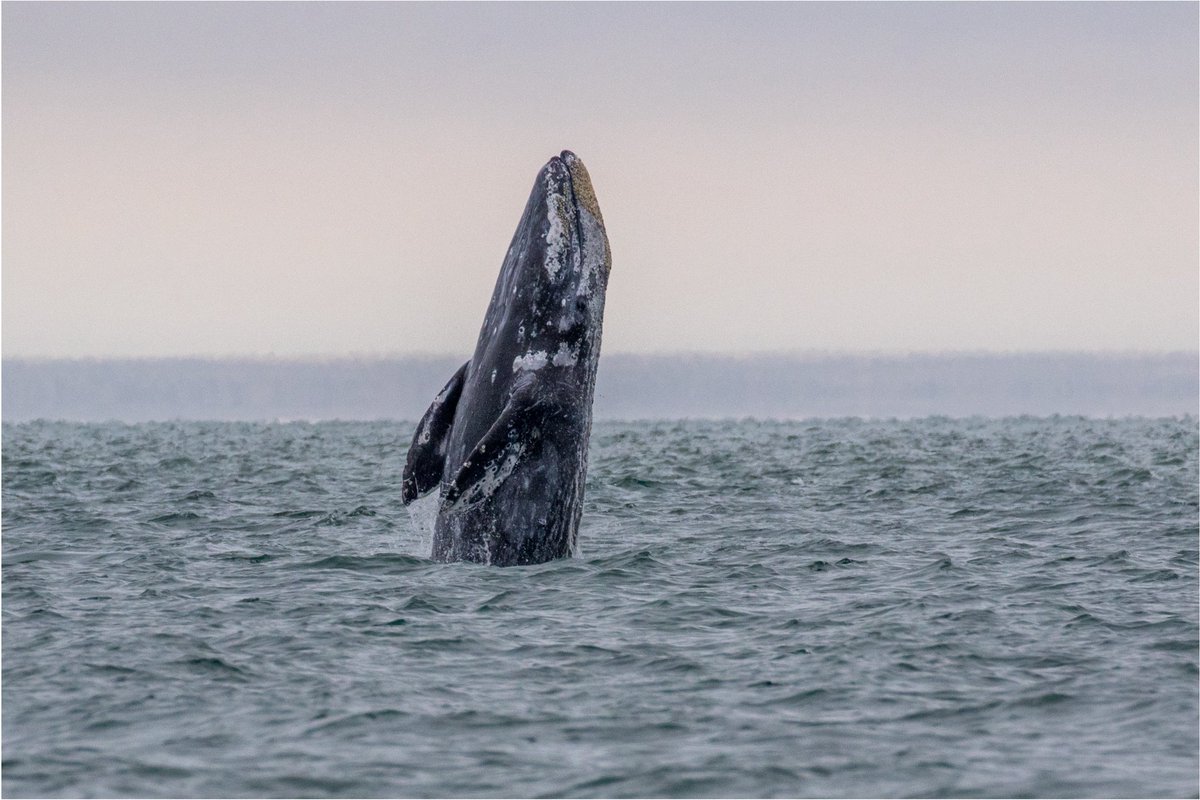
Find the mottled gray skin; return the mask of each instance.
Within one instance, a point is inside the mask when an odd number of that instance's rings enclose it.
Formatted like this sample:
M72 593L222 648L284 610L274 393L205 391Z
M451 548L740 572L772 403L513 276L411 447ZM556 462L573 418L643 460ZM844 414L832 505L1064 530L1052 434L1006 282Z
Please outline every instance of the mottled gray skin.
M462 560L499 565L534 564L574 554L583 502L595 378L600 349L605 294L611 263L606 232L586 169L575 155L566 150L541 169L500 272L472 358L447 383L417 427L404 472L402 498L406 504L436 488L441 494L433 542L433 558L444 561Z

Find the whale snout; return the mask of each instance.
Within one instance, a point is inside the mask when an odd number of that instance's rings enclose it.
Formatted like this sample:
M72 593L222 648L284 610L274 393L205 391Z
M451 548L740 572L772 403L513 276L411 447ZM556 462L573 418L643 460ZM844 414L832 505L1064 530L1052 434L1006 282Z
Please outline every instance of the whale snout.
M543 184L550 193L565 192L568 186L577 206L586 210L602 224L603 220L599 208L589 174L581 159L569 150L562 150L560 155L552 157L542 169Z
M558 155L550 159L541 170L542 184L549 193L565 192L569 187L571 182L571 171L566 161Z
M547 161L540 172L526 211L530 224L518 228L528 240L516 252L526 254L519 268L527 284L541 287L532 301L530 315L544 320L559 337L572 341L587 338L596 319L606 286L611 264L605 230L589 175L581 160L571 151L565 150Z
M564 150L558 157L567 168L569 172L574 197L577 206L587 211L602 226L603 220L589 174L581 159L569 150Z

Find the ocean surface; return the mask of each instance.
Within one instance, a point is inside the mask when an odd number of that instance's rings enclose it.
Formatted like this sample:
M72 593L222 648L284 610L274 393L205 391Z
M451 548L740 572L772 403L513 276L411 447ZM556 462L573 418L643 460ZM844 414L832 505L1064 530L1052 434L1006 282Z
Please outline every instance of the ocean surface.
M1198 795L1198 427L1196 418L1111 419L1053 418L596 423L579 557L533 567L501 568L430 562L430 534L399 502L399 482L412 423L27 423L3 425L3 796L1191 796Z

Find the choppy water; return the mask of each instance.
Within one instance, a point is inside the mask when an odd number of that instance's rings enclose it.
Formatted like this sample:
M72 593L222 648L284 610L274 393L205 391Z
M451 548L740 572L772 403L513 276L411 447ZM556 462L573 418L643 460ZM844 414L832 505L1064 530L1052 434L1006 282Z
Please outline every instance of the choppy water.
M597 424L580 558L533 567L504 569L428 562L429 537L414 530L397 491L409 424L22 424L3 427L3 791L6 796L501 795L505 796L1198 795L1197 421L1023 419Z

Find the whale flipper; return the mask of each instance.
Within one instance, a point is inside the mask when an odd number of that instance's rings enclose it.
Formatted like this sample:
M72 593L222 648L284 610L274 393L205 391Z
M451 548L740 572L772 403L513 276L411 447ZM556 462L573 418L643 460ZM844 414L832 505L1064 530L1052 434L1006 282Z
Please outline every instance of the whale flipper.
M544 417L547 403L531 380L518 386L500 414L472 451L445 490L441 507L443 512L452 510L461 503L473 504L491 496L523 459L535 454L540 442L539 418Z
M444 469L448 434L452 427L459 400L464 387L470 360L457 370L434 400L417 426L408 454L402 478L402 501L405 506L437 487Z

